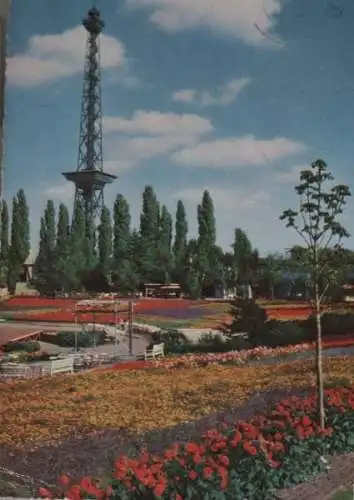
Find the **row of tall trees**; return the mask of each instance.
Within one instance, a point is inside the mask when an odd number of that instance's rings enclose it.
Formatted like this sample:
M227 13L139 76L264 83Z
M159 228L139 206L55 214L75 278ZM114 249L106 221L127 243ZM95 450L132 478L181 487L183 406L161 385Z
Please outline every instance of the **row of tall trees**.
M115 290L125 293L138 290L143 284L149 282L178 282L190 296L212 295L216 288L237 289L247 295L250 289L254 295L265 297L305 295L309 293L309 267L306 263L306 248L297 245L284 255L274 254L261 258L257 250L252 245L246 232L240 228L234 229L234 240L227 253L216 244L216 226L213 201L209 192L204 192L197 210L198 233L196 238L188 238L188 224L185 207L182 201L178 201L174 220L166 206L160 204L152 187L147 185L143 192L139 229L132 229L129 203L121 193L117 195L112 210L104 206L95 234L95 243L93 248L87 237L83 207L76 204L71 218L67 207L62 202L57 210L52 199L47 202L40 224L39 247L33 271L33 284L40 292L51 293L58 291L69 293L74 290L102 291ZM0 255L0 280L13 291L23 272L23 264L30 254L30 237L29 212L24 191L20 190L13 199L11 210L11 223L7 203L3 200L1 210ZM347 267L354 269L354 253L345 251Z
M121 193L116 196L112 212L107 206L103 209L98 227L94 232L95 243L93 247L88 240L83 207L76 204L71 218L68 209L62 202L57 209L53 201L48 201L40 221L39 246L33 269L33 285L41 292L50 293L56 291L69 292L75 290L119 290L123 292L135 291L145 282L179 282L192 297L213 293L215 287L233 287L236 283L247 282L251 280L258 262L258 253L253 249L245 232L236 228L232 251L225 253L216 243L216 227L213 201L208 191L204 192L197 210L198 234L196 238L188 238L188 224L185 207L182 201L178 200L174 221L166 206L160 204L152 187L147 185L143 193L139 229L132 229L129 203ZM23 273L23 265L31 253L29 211L24 191L20 189L13 199L10 210L5 200L1 206L0 246L0 283L14 290Z
M142 207L138 231L131 227L130 207L124 196L120 194L116 197L112 212L104 206L95 235L95 244L93 250L86 236L83 206L76 204L71 222L66 206L61 203L57 215L53 201L48 201L40 225L39 251L34 267L33 284L41 291L49 291L59 290L66 292L83 288L87 290L118 290L124 293L137 290L145 283L152 282L170 283L178 281L191 296L199 296L216 284L225 285L225 256L221 248L216 245L216 233L214 207L210 194L205 190L198 208L198 237L189 239L186 211L182 201L178 201L174 221L166 206L160 204L152 187L147 185L142 195Z
M11 215L11 221L10 223L9 208L5 200L1 203L0 248L0 283L8 286L9 291L13 293L20 278L23 272L23 265L30 253L30 230L29 211L24 191L21 188L12 200Z

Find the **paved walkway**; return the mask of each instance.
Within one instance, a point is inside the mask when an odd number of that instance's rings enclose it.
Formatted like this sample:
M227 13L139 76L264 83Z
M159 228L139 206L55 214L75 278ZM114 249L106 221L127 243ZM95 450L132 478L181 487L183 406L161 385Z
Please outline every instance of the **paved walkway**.
M331 500L336 493L342 489L352 489L354 482L354 453L347 454L328 458L328 461L331 468L328 472L317 476L306 483L303 483L291 489L283 490L277 494L280 500Z

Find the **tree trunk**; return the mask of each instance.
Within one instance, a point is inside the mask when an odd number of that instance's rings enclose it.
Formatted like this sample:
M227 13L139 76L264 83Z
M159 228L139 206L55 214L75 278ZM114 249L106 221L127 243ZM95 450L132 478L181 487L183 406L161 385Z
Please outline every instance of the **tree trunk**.
M318 405L318 413L319 423L322 429L325 425L324 393L323 373L322 360L322 342L321 319L320 297L318 281L319 280L315 279L315 303L316 325L317 332L316 343L316 374Z

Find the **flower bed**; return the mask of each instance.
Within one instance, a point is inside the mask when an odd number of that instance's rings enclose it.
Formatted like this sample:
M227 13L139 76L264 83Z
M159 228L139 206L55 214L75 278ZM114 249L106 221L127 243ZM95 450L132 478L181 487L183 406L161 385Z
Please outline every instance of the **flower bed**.
M51 307L55 307L59 308L61 307L65 308L70 307L74 307L77 301L77 300L62 298L50 298L30 296L14 296L5 301L3 305L10 308L12 307L16 308L23 307L27 308L34 307L44 307L42 308Z
M50 311L41 312L33 311L20 312L12 314L11 319L19 321L23 321L69 323L75 323L75 313L73 309L54 309ZM95 323L108 324L116 322L116 317L115 313L94 313L90 312L84 313L80 312L79 317L81 322L91 323L95 317ZM118 312L118 319L126 319L127 314L123 312Z
M293 397L279 402L264 414L253 418L246 422L225 423L222 427L209 430L200 436L200 440L180 445L176 443L160 455L149 455L145 450L136 460L121 455L115 462L111 484L105 488L101 488L98 482L89 478L84 478L79 485L70 485L70 478L64 474L60 479L60 490L57 495L73 499L90 497L103 498L107 497L131 499L181 499L214 498L227 499L246 498L250 500L273 498L276 490L291 487L326 469L321 457L325 454L343 453L354 450L354 389L340 387L325 390L327 418L326 428L320 428L316 422L316 397L312 395L306 398ZM41 489L40 494L45 497L54 496L47 489Z
M271 366L259 365L239 367L227 365L212 365L175 371L163 369L147 371L111 372L92 372L73 376L65 375L51 378L0 384L0 410L2 414L2 424L0 428L0 444L15 446L31 443L34 447L42 443L55 442L71 435L86 436L104 429L123 428L131 432L139 433L155 429L167 428L188 421L192 421L214 412L242 405L254 392L276 388L308 387L314 385L315 379L312 361L299 361ZM354 383L354 365L350 358L327 358L324 363L327 382L344 378Z

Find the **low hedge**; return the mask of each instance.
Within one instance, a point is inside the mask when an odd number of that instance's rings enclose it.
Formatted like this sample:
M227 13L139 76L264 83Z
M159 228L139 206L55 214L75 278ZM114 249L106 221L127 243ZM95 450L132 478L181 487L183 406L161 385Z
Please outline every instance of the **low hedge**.
M354 313L348 312L327 312L322 314L321 318L322 336L332 336L336 335L341 336L354 333ZM310 317L305 320L298 322L301 327L305 329L308 335L313 339L316 334L316 319L315 315L311 315Z
M151 348L153 344L164 342L166 354L211 353L218 353L253 348L258 346L277 347L300 344L314 341L316 337L316 318L311 316L305 320L286 321L278 320L268 320L246 339L231 337L225 341L218 335L207 334L202 336L197 343L193 343L181 332L177 330L162 330L152 335L152 341L148 348ZM323 337L336 335L341 336L349 334L354 334L354 313L324 313L321 318L322 332Z
M162 330L152 334L152 340L147 349L151 349L154 344L158 344L162 342L165 344L164 350L166 355L174 355L210 353L219 353L228 352L232 350L238 350L247 349L252 347L251 343L245 340L238 338L232 338L224 341L220 335L207 334L202 336L197 343L193 343L181 332L177 330Z
M104 339L106 335L104 332L89 332L81 331L77 333L77 347L83 348L87 347L91 347L95 345L101 345L104 343ZM42 340L57 345L61 347L75 347L75 331L62 331L55 335L48 335L47 337L43 337Z
M8 353L18 351L23 351L27 353L30 353L35 352L40 350L40 346L39 342L35 341L20 342L16 341L15 342L11 342L2 347L3 352Z
M271 347L277 347L296 344L300 344L309 341L310 336L307 330L296 322L292 321L268 320L265 324L263 328L259 333L255 332L248 340L252 347L262 346Z

